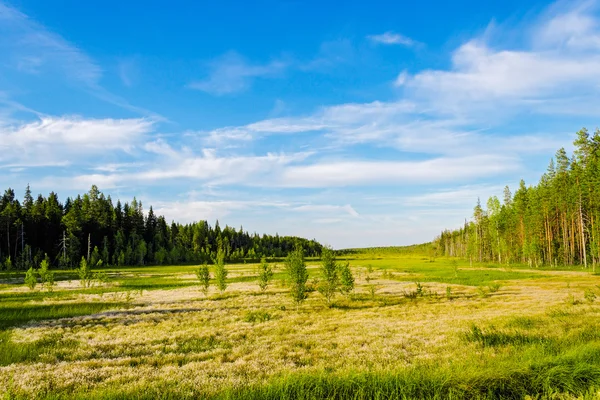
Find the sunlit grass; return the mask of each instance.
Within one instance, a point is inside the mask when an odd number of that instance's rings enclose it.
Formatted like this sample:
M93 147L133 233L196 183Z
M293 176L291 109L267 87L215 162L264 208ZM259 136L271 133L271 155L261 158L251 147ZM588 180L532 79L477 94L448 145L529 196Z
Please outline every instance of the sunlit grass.
M286 275L281 262L276 262L274 279L264 294L256 281L256 264L229 264L229 286L222 294L212 286L207 295L202 292L194 273L197 266L106 268L110 282L83 289L69 270L60 273L63 277L53 292L26 289L21 283L0 286L0 398L95 398L336 399L454 398L458 399L537 398L599 398L600 378L600 278L584 272L550 270L546 271L474 263L378 249L369 253L353 253L349 259L356 281L356 291L350 296L336 295L331 308L314 288L319 274L318 261L309 261L309 298L297 309L287 292Z

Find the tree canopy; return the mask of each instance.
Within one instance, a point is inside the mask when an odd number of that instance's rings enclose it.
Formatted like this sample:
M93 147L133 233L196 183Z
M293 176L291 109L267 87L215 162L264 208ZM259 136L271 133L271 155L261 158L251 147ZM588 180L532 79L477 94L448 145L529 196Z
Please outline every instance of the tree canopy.
M479 202L474 209L473 219L459 229L443 231L435 242L439 251L444 255L465 257L479 261L495 261L499 263L527 263L532 266L545 265L571 265L596 266L600 260L600 130L596 130L592 136L585 128L577 132L574 154L570 157L563 147L558 151L537 185L527 187L523 179L513 196L508 186L504 189L503 203L496 197L489 198L485 210Z
M221 228L217 220L213 227L205 220L187 224L173 222L169 224L163 216L157 216L151 207L145 213L141 202L135 198L129 203L113 202L110 196L106 196L94 185L88 193L60 202L57 194L52 192L46 197L39 194L35 200L28 185L22 203L17 199L13 189L8 188L0 198L0 262L26 270L32 265L38 266L47 254L52 265L60 265L66 267L77 267L83 257L89 262L96 263L100 260L106 265L130 265L192 263L210 262L217 256L218 246L222 243L225 260L232 262L248 259L257 260L263 257L284 257L299 245L303 248L306 256L319 256L322 248L318 241L288 236L251 234L241 228L237 229L227 226Z

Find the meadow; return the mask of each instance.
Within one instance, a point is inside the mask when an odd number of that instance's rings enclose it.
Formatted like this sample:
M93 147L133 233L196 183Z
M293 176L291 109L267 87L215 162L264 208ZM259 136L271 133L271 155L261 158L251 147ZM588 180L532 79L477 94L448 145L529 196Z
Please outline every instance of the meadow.
M348 261L357 283L351 295L337 294L329 307L319 292L314 290L320 277L319 259L307 259L310 296L297 307L288 293L288 279L281 262L274 262L274 279L263 293L257 285L257 264L229 264L228 288L221 293L212 284L207 294L201 291L194 266L103 268L108 279L83 289L74 271L56 271L57 284L52 291L25 287L22 274L0 274L0 397L7 399L115 398L304 399L394 399L398 398L465 399L600 399L600 277L580 268L535 268L470 262L395 249L370 249L339 254L338 261Z

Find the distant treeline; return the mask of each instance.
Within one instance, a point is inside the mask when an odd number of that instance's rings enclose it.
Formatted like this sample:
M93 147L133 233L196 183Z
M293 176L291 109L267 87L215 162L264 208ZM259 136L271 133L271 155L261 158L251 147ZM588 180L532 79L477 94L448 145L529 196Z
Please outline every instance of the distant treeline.
M433 245L430 241L426 243L403 246L389 246L381 247L359 248L353 248L336 250L336 255L340 256L349 255L370 255L374 256L381 255L429 255L433 249Z
M122 204L118 200L115 206L110 196L106 197L94 186L84 195L66 199L63 205L59 200L57 194L53 192L47 197L40 195L34 200L28 185L22 204L15 196L15 190L8 188L0 200L0 267L26 269L33 265L37 266L46 255L54 265L73 267L78 265L82 257L97 265L100 259L104 265L133 265L213 262L220 246L224 249L226 260L232 262L263 257L284 257L297 246L302 246L306 256L320 256L322 247L318 242L297 237L250 234L241 228L237 230L227 226L222 229L217 221L213 228L206 220L184 225L173 222L169 225L164 217L155 215L151 206L145 214L141 202L134 198L131 203Z
M474 209L473 220L465 223L464 227L451 231L444 231L436 241L439 251L445 255L464 257L480 261L495 261L501 263L527 263L531 265L572 265L595 266L599 261L600 231L600 130L596 130L591 136L585 128L577 133L574 153L570 158L564 148L560 149L537 185L528 187L522 182L513 197L508 187L505 188L503 203L496 197L489 198L486 210L478 203Z

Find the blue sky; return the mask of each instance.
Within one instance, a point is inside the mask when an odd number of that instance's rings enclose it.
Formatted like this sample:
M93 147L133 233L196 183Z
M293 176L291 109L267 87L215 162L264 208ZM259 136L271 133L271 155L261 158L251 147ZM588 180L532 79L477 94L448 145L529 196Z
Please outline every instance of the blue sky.
M558 147L570 149L575 132L584 126L595 130L600 109L600 4L596 1L547 3L542 1L364 2L269 1L249 2L164 2L0 0L0 187L14 187L21 196L28 182L36 194L57 191L61 199L89 190L93 183L115 199L130 200L134 196L169 219L185 222L204 219L260 232L299 235L340 247L410 244L430 240L444 228L455 228L471 215L477 199L501 194L505 184L515 188L521 178L535 184Z

